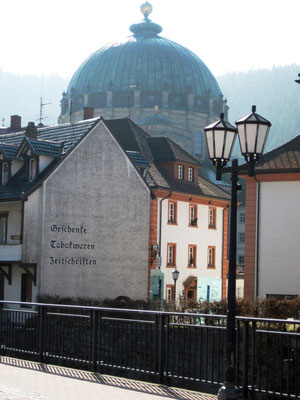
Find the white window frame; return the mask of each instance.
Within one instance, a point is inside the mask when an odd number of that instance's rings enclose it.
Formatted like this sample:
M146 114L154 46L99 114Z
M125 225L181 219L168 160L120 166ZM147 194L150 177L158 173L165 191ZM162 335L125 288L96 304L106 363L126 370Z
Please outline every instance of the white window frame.
M195 247L193 246L189 246L188 265L190 267L194 267L196 266L196 262L195 257L196 256ZM191 258L193 262L192 263L190 262Z
M194 223L195 217L195 206L191 205L190 208L190 224L192 225Z
M9 174L9 164L7 162L3 162L1 168L1 184L3 185L7 183L8 182ZM7 167L7 171L5 171L5 167Z
M174 257L175 253L175 246L173 245L168 245L167 263L168 266L175 266L175 261Z
M176 223L175 219L176 217L176 203L172 202L169 202L168 205L168 223Z
M239 243L245 243L245 232L239 232Z
M169 285L166 289L166 301L169 302L173 301L173 288L170 286Z
M238 263L240 266L244 266L244 256L243 255L239 255L238 259ZM242 263L241 261L242 259Z
M182 179L180 180L184 179L184 169L183 165L178 165L177 173L178 175L178 179Z
M209 208L209 228L216 228L216 209L214 208Z
M188 181L191 181L191 183L194 179L194 169L190 167L188 167Z
M7 242L7 230L8 218L8 214L6 213L0 213L0 244L6 244Z
M245 223L245 212L241 212L239 215L239 222L241 223Z
M37 160L34 158L30 158L29 161L29 165L28 178L29 182L31 182L36 178L37 172Z
M192 226L197 226L197 219L198 221L197 214L197 205L193 205L195 204L191 205L190 204L189 213L189 225Z
M215 247L209 247L208 252L208 266L211 267L215 267Z

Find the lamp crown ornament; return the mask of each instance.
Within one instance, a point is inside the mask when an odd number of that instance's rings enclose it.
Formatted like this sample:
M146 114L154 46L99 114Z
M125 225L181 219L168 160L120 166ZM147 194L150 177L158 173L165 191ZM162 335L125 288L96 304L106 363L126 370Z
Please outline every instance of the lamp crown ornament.
M142 13L144 16L145 20L148 20L148 16L152 13L153 9L152 5L147 1L141 5L140 9Z

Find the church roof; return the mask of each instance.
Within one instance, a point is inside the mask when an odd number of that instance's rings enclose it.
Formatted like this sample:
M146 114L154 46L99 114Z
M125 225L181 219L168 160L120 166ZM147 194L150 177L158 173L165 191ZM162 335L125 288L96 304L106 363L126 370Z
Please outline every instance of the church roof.
M143 22L130 26L133 35L121 41L110 43L102 47L87 58L76 71L69 84L67 94L82 94L90 91L95 93L104 92L110 89L114 91L123 91L127 92L136 88L148 92L159 92L165 90L171 93L184 94L191 92L198 96L205 96L209 94L218 101L222 94L218 84L211 72L198 56L185 47L159 35L162 29L158 24L153 23L146 14Z

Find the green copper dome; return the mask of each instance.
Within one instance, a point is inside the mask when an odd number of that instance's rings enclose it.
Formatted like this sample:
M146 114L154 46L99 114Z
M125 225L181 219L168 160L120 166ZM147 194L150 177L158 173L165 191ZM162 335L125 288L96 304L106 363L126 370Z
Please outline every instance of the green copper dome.
M67 94L82 95L87 92L104 93L108 90L115 92L127 92L136 88L144 92L147 96L164 91L175 94L174 102L181 103L180 95L192 93L196 96L203 97L208 95L218 101L222 95L216 79L198 56L186 48L158 35L162 30L161 26L150 21L147 17L152 10L147 2L141 7L145 17L143 22L132 25L129 30L134 34L121 42L114 42L102 47L85 60L75 73L71 80L67 90Z

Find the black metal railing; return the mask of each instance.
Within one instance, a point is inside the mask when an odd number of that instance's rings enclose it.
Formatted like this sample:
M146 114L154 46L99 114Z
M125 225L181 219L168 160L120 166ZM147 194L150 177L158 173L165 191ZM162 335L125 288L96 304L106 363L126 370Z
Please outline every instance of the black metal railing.
M22 308L23 303L2 301L0 312L0 351L1 355L90 370L97 372L130 377L143 380L204 390L215 393L223 382L224 370L224 357L226 326L226 317L217 315L178 313L93 307L72 306L49 304L25 303L32 308ZM236 369L237 383L246 398L249 392L289 398L300 398L300 321L237 317L236 326Z

